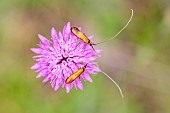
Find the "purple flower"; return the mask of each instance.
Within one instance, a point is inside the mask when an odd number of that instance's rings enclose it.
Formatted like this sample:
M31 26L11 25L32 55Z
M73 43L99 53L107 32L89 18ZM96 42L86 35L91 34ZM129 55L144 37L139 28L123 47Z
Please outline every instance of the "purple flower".
M90 46L79 39L71 33L70 26L70 22L69 22L64 26L63 31L64 32L59 32L58 35L54 28L51 29L51 37L52 41L49 40L43 36L39 34L38 33L39 40L40 38L40 43L38 44L39 48L31 48L32 51L38 55L34 56L32 58L38 62L32 66L31 69L36 69L36 71L39 74L35 77L37 78L44 77L43 83L49 82L56 92L60 86L65 87L66 87L66 91L67 93L71 90L73 86L77 89L78 88L83 91L83 86L81 80L92 82L92 80L89 74L97 74L95 73L102 71L95 65L97 64L94 60L99 57L99 52L100 54L101 50L98 50L94 51ZM74 73L86 64L87 64L88 62L88 64L85 71L77 78L72 82L70 84L66 84L65 81L68 77ZM90 36L87 38L92 39L93 36Z

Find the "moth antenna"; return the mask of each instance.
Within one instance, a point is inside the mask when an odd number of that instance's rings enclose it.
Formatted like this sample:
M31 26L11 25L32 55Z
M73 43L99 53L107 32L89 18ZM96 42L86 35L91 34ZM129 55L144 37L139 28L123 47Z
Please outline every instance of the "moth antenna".
M87 64L83 67L88 67L86 66L90 63L85 63Z
M96 52L93 46L94 45L91 46L94 51Z
M130 18L124 27L115 35L111 38L105 41L94 44L95 45L97 45L108 41L113 39L121 33L128 25L131 21L133 17L133 9L131 9L131 17Z
M123 99L124 97L123 92L122 91L118 84L107 74L105 72L101 71L104 75L110 79L117 87L118 88L120 93L122 97Z

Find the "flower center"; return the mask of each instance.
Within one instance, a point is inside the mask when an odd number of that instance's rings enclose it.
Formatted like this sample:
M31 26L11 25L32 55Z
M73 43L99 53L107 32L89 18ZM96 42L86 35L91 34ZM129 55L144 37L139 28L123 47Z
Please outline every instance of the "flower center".
M67 63L67 58L70 58L68 57L64 57L62 54L62 59L56 64L61 64L63 62L61 61L66 61Z

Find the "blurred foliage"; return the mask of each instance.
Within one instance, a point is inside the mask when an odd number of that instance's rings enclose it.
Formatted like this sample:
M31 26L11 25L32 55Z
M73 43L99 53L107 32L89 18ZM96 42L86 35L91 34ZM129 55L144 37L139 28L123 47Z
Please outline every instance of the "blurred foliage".
M170 101L170 91L166 89L170 86L170 57L170 52L168 48L170 48L170 4L169 0L126 0L71 0L1 0L0 3L0 113L88 113L170 113L169 105ZM66 94L65 89L60 88L58 92L53 91L49 84L45 85L45 86L41 83L42 79L35 79L36 73L29 68L35 63L31 58L34 54L30 50L31 47L36 47L36 45L39 41L36 35L39 33L50 38L50 29L54 26L59 31L61 31L63 27L69 20L73 26L81 26L86 35L95 34L94 42L99 42L107 39L117 33L126 23L130 16L130 9L134 9L134 18L127 28L118 36L110 42L94 47L103 49L102 56L98 61L101 69L110 75L121 87L125 95L125 99L122 99L116 87L102 74L92 75L93 83L83 82L84 86L84 91L77 91L74 89L68 94Z

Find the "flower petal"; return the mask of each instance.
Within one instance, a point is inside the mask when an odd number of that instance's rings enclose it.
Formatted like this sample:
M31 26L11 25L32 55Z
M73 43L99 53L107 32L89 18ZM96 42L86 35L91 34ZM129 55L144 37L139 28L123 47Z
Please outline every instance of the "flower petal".
M93 82L90 76L88 75L90 74L85 73L83 74L83 78L86 82L86 80L90 82Z
M42 73L40 71L37 76L36 77L36 78L40 78L42 75Z
M46 45L50 45L50 41L46 38L43 36L39 34L38 35L38 36L42 43Z
M61 85L56 85L54 89L56 92L60 86Z
M54 27L52 27L51 32L51 37L52 37L57 35L56 31Z
M65 33L65 34L69 34L71 32L70 28L71 30L70 23L69 21L66 26Z
M50 75L46 77L42 82L43 83L45 83L51 80L50 76L49 78Z
M95 35L91 35L87 37L90 39L91 40L94 36Z
M76 83L77 83L77 87L81 90L83 90L83 86L81 81L79 80L77 80Z
M40 63L39 62L35 64L30 68L32 69L36 69L40 67Z
M66 92L69 93L72 88L72 84L66 84Z
M32 51L37 54L41 54L42 53L42 49L38 48L31 48L31 52Z
M69 41L72 45L72 43L76 43L77 41L77 37L73 35L70 35Z
M57 91L60 86L60 82L61 84L60 80L57 80L55 84L55 86L54 90Z
M51 37L53 41L56 41L58 38L57 33L54 27L52 27L51 32Z
M101 50L98 50L94 51L91 46L88 45L71 33L70 26L70 22L68 22L64 27L62 32L56 32L56 31L54 27L52 27L51 32L51 37L52 41L49 40L45 37L39 34L38 33L39 40L40 38L40 43L38 44L39 48L31 48L31 52L32 51L37 54L37 55L32 58L37 62L37 63L32 66L31 69L37 69L34 71L39 73L37 74L36 78L44 77L43 83L48 82L50 82L52 88L56 91L57 91L60 86L66 88L66 92L69 93L73 86L77 89L83 90L83 85L80 79L81 78L86 81L92 82L92 80L89 74L96 74L96 73L101 71L96 65L94 61L95 59L99 57L99 52L100 54ZM88 64L85 70L80 76L80 77L76 79L72 82L70 84L66 84L65 81L67 78L84 66L86 65L84 64ZM91 40L94 36L89 36L87 37ZM81 30L81 28L78 29Z
M62 40L63 42L63 36L61 32L59 32L59 36L60 42Z

